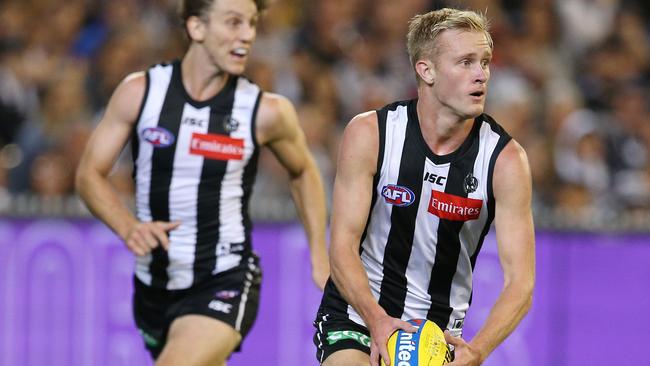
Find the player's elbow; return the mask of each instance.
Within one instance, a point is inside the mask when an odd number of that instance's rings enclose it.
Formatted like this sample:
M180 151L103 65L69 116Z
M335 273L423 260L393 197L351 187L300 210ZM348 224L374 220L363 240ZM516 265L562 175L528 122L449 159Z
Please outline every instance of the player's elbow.
M534 277L531 276L530 278L519 278L516 280L506 281L505 287L506 291L510 291L514 298L518 299L517 301L521 310L525 315L531 307L533 302L534 286Z
M524 300L522 308L524 314L528 313L528 312L532 306L533 302L533 294L532 289L530 292L525 294L524 296Z
M534 287L534 280L531 279L530 281L524 281L520 286L519 292L522 300L522 310L524 314L527 313L532 306L533 301Z
M87 189L91 186L93 179L94 172L91 168L84 164L80 164L77 169L75 173L75 179L74 183L76 192L83 198Z
M301 164L297 164L294 166L288 167L287 172L288 170L290 181L298 181L307 180L311 182L315 179L320 179L319 170L312 156L308 152L303 158Z

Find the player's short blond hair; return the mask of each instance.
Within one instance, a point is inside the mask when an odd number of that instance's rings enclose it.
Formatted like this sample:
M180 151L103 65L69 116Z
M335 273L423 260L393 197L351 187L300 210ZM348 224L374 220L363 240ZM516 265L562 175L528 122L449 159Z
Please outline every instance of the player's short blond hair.
M425 57L434 58L437 51L437 40L440 34L446 30L462 30L480 32L484 32L488 41L490 48L493 49L493 41L489 31L489 22L484 15L473 11L444 8L413 17L409 23L409 30L407 36L407 46L409 57L414 68L417 61Z

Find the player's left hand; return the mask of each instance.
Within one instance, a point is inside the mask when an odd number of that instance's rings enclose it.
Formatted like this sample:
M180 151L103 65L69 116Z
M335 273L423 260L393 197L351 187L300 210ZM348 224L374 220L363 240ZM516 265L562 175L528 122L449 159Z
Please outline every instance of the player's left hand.
M445 330L444 333L446 342L450 345L454 347L454 361L448 364L450 366L477 366L481 364L479 351L475 349L460 337L455 337L450 334L448 330Z

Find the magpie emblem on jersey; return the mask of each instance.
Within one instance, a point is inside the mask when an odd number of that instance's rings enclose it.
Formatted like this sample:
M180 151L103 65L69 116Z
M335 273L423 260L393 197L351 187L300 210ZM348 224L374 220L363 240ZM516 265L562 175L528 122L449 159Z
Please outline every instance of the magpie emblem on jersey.
M415 196L413 192L409 188L397 185L392 184L388 184L383 187L381 193L385 200L385 202L396 206L407 206L411 204L415 201Z
M151 144L157 148L163 148L172 145L175 139L173 134L165 128L159 127L150 127L142 130L141 135L143 139Z
M473 176L471 172L465 176L463 186L465 193L471 193L476 191L479 183L477 178Z
M223 126L225 131L230 133L231 132L236 131L239 127L240 123L230 115L226 115L223 120Z

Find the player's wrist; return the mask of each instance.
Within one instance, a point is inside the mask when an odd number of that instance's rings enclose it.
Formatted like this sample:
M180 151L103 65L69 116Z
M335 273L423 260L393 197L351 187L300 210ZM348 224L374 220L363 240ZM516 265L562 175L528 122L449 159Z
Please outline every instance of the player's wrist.
M310 260L313 266L325 266L329 267L329 259L327 253L324 251L312 251L310 255Z
M118 230L116 230L117 235L124 241L127 241L132 234L136 229L138 224L139 224L139 221L135 220L130 220L130 221L122 225L121 226Z
M481 346L476 344L472 342L468 342L467 345L468 351L477 362L477 365L482 365L485 360L489 354L489 352L484 350Z
M368 325L374 324L379 320L388 316L384 309L375 302L373 301L364 307L365 311L362 311L360 315L362 316Z

